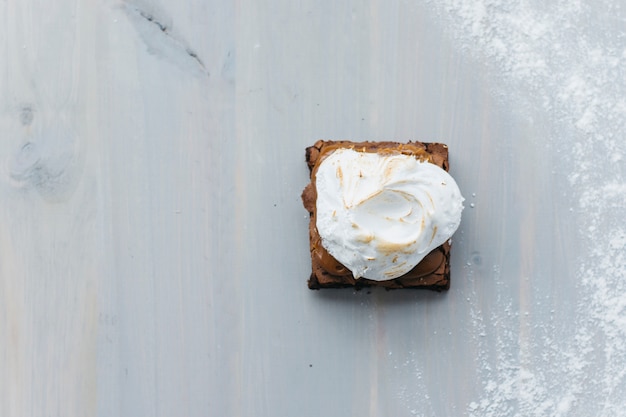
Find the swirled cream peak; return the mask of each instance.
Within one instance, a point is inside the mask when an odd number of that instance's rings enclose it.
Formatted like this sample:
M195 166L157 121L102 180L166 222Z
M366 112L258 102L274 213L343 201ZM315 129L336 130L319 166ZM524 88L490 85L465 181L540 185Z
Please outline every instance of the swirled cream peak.
M355 278L363 277L374 280L386 280L396 278L410 271L431 251L449 239L459 226L464 200L455 181L446 171L434 164L420 161L411 155L362 152L342 148L334 151L323 159L316 171L316 226L324 247L331 255L353 272Z

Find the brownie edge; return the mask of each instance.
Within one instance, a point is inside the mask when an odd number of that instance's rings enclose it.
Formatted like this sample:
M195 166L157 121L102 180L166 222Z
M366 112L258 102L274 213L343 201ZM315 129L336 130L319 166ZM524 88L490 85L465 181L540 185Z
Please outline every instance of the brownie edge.
M319 140L312 146L306 148L306 161L309 168L311 181L302 192L303 205L310 215L309 230L309 236L312 270L308 283L309 289L336 288L351 288L360 289L366 287L382 287L388 289L399 289L404 288L440 291L450 289L450 241L446 242L432 251L414 268L407 273L394 279L379 281L364 278L354 279L350 271L327 252L322 245L320 237L316 227L316 203L315 172L321 161L336 149L347 148L365 152L392 153L400 153L414 156L419 159L428 161L448 171L449 167L447 145L439 143L413 142L404 143L394 142L371 142L329 141Z

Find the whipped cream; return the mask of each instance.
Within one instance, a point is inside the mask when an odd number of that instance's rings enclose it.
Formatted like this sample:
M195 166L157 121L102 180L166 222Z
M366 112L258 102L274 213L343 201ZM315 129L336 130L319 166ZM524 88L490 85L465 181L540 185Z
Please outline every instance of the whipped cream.
M459 226L464 200L454 179L443 169L431 163L419 161L415 157L402 154L383 154L355 151L351 149L336 149L321 162L316 172L316 226L325 249L352 272L355 278L363 277L374 280L386 280L399 277L413 269L427 254L450 238Z

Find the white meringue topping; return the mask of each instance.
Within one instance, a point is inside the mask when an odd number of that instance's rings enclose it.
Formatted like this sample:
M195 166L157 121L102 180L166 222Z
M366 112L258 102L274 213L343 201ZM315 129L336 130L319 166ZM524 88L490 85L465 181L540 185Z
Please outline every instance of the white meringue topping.
M349 149L336 149L321 162L316 172L316 226L325 249L352 272L355 278L363 277L374 280L386 280L396 278L410 271L431 251L449 239L459 226L464 200L454 179L443 169L429 162L422 162L409 155L360 152Z

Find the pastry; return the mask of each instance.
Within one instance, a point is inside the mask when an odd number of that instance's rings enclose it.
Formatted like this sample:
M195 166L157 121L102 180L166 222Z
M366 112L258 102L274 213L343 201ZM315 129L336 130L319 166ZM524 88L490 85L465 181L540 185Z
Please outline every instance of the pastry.
M386 288L414 288L440 291L448 289L450 284L450 238L459 225L463 208L463 199L456 183L448 173L448 147L439 143L422 143L327 141L320 140L306 150L306 161L309 167L311 180L302 193L303 204L310 215L309 233L312 271L308 284L310 289L378 286Z

